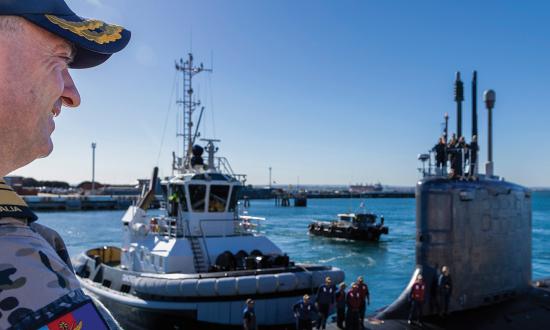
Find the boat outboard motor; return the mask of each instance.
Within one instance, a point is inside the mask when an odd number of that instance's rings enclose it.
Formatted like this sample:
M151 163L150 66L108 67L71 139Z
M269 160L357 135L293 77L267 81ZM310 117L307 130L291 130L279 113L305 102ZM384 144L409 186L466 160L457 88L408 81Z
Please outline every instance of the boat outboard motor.
M443 265L449 268L453 286L449 307L449 311L459 311L473 309L481 306L494 304L524 293L529 289L532 274L531 255L531 233L532 229L531 210L531 192L526 188L503 180L493 175L477 175L469 178L453 179L440 176L426 176L416 184L416 268L410 281L400 297L376 316L380 319L394 319L407 317L409 310L408 299L412 285L418 273L422 273L425 281L427 302L423 306L425 316L438 312L429 307L434 305L436 282Z
M194 167L197 165L202 166L204 165L204 161L202 157L204 150L201 146L197 145L194 145L192 149L192 152L193 156L191 159L191 166Z

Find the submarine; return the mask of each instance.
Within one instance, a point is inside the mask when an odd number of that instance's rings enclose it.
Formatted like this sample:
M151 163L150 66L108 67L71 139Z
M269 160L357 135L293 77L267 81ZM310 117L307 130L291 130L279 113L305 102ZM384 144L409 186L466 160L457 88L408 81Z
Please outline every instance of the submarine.
M487 161L484 174L479 173L477 149L458 155L460 168L454 168L447 173L446 163L438 169L432 164L432 154L420 154L422 179L416 183L416 265L410 281L396 300L369 317L364 326L368 329L516 329L550 329L550 278L532 281L532 228L531 191L525 187L508 181L494 174L494 165L492 151L492 110L495 104L495 91L486 90L483 97L488 113L487 152ZM444 317L439 316L436 295L436 283L439 271L444 264L450 269L453 285L449 306L449 314ZM407 324L410 308L409 298L413 284L418 274L422 274L426 286L422 323ZM463 84L457 71L455 82L454 94L457 105L457 137L462 136L462 118ZM477 123L477 72L474 70L472 80L472 137L478 136ZM447 115L444 136L448 136L448 117ZM336 329L334 324L328 329Z

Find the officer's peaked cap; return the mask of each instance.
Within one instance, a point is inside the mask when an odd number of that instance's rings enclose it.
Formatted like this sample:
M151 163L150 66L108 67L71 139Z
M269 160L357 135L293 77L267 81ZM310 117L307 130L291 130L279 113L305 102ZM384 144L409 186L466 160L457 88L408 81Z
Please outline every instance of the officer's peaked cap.
M10 15L22 17L54 34L69 41L75 46L76 50L74 61L70 64L70 68L87 68L99 65L105 61L113 54L123 49L129 42L132 33L120 26L110 24L94 19L86 19L75 14L67 5L64 0L0 0L0 15Z

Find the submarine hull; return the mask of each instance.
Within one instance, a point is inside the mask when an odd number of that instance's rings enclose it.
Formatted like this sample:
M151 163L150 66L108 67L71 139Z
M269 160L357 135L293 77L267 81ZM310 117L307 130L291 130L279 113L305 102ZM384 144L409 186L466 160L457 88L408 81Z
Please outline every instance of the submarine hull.
M516 330L547 329L550 325L550 283L550 278L536 282L542 283L543 287L538 287L532 286L524 293L515 298L492 305L488 305L473 309L455 312L443 318L435 315L427 316L422 319L422 325L413 323L409 325L406 318L396 319L379 320L375 318L371 318L365 322L365 328L373 330L420 329L432 329L436 330L443 329L494 330L511 329ZM338 329L335 324L332 324L326 328L332 330Z

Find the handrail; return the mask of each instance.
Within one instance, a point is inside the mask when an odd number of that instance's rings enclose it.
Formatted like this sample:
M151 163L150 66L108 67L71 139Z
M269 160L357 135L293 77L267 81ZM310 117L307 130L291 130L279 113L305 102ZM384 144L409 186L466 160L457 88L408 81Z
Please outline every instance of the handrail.
M204 233L203 223L210 223L221 222L226 223L232 221L234 229L230 235L238 235L240 236L261 233L260 229L261 227L260 221L264 221L266 218L252 217L244 216L244 219L240 216L231 220L225 219L203 219L199 220L199 225L201 233L205 234ZM224 232L222 236L224 237L228 235Z
M456 156L460 157L459 163L457 162L459 166L457 173L453 173L455 178L464 178L477 175L477 171L474 167L474 173L470 173L473 166L477 166L477 161L475 165L471 163L471 158L472 154L471 150L465 150L462 148L448 148L446 152L446 157L442 167L437 167L436 156L436 152L431 150L426 154L420 154L418 158L422 163L422 167L417 168L423 177L448 177L451 173L448 169L454 170L453 165L449 158L452 153L459 154Z

